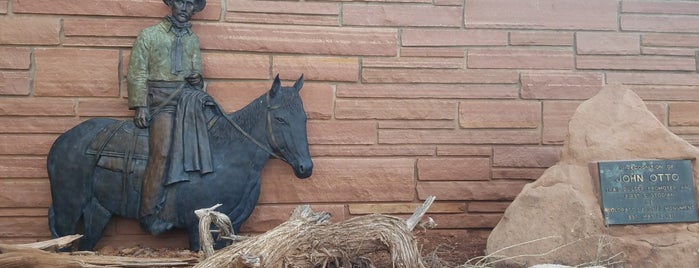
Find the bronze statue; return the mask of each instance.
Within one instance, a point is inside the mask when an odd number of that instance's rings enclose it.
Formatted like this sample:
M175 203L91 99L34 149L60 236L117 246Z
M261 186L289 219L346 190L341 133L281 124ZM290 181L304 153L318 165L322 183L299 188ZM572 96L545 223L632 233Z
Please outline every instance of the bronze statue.
M291 165L297 178L306 178L311 175L313 166L309 153L306 132L306 117L299 91L303 84L302 75L292 87L282 87L278 75L269 91L239 111L226 115L218 104L206 93L201 70L201 55L198 38L191 30L190 18L196 12L203 10L206 4L205 0L163 0L173 11L159 23L145 29L138 35L131 53L127 76L128 86L129 108L135 110L134 121L120 121L103 118L90 119L62 134L54 143L48 155L47 166L51 185L52 203L49 209L49 225L53 238L73 234L82 218L84 236L79 243L80 250L90 250L95 246L112 214L139 219L142 228L153 234L159 234L173 227L186 228L189 235L190 250L199 250L198 219L192 211L221 203L219 210L230 217L236 234L255 206L260 192L260 172L271 155Z
M309 153L306 131L306 117L299 91L303 84L303 76L296 81L293 87L281 87L279 77L275 79L270 90L240 110L230 114L224 114L218 105L204 107L204 116L211 145L212 163L216 171L199 176L191 176L190 180L164 186L166 198L160 216L161 220L179 228L186 228L189 238L190 250L199 251L198 219L193 211L200 208L207 208L219 203L224 204L216 210L229 215L236 233L255 207L260 191L260 177L263 167L270 157L278 158L290 165L298 178L311 177L313 166ZM148 130L137 128L132 120L121 121L104 118L93 118L82 123L59 136L49 151L47 165L50 182L52 201L49 211L49 226L53 238L77 233L78 225L82 223L83 235L79 244L79 250L92 250L113 214L129 218L138 218L142 187L148 156Z
M153 234L159 234L170 228L171 224L160 219L158 215L164 199L161 188L166 185L189 180L189 176L182 171L198 171L202 175L213 171L207 133L203 131L195 131L204 125L199 107L206 103L212 101L207 95L194 90L201 90L203 85L202 76L201 55L198 38L191 29L190 19L194 13L203 10L206 4L206 0L164 0L172 12L159 23L143 30L138 36L133 46L128 67L128 90L129 108L135 110L134 124L140 128L149 128L149 145L150 151L145 173L139 216L143 227ZM191 119L194 129L183 129L185 124L175 124L175 117L179 123ZM177 146L184 143L191 143L184 146L181 152ZM179 156L183 157L185 161L176 161Z

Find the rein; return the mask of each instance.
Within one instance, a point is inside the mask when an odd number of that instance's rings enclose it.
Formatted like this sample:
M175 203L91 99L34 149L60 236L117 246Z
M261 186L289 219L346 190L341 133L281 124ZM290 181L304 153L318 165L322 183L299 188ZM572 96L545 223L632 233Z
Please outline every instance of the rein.
M218 103L215 104L219 110L223 115L223 117L241 133L248 139L260 148L275 158L279 159L289 164L288 160L270 150L260 142L258 141L243 129L225 113ZM278 148L278 144L273 133L272 132L270 111L279 108L279 106L270 106L270 99L269 92L267 92L266 97L266 114L268 135L269 135L272 141L272 145Z

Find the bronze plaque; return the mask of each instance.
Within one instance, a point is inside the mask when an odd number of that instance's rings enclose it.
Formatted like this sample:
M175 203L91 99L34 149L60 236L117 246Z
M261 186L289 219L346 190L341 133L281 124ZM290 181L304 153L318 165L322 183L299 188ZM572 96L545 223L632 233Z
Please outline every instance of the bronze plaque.
M602 209L606 225L627 224L669 223L682 222L698 222L697 204L695 192L692 164L690 160L641 160L639 161L607 161L598 163Z

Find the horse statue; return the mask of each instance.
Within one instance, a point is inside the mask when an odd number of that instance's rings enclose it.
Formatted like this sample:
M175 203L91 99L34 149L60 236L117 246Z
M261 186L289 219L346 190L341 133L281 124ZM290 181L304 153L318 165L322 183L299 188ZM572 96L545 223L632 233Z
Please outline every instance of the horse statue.
M229 216L236 234L252 212L260 195L260 177L262 169L271 157L279 158L291 166L296 176L302 179L311 176L313 166L308 147L306 128L306 117L299 91L303 85L303 75L291 87L282 87L277 75L270 90L240 110L228 115L215 103L204 110L207 124L215 171L164 187L166 201L161 210L164 218L175 227L187 229L190 250L199 251L198 219L193 210L223 204L217 210ZM148 156L148 130L136 128L131 120L123 121L104 118L93 118L82 123L59 136L50 149L47 160L52 200L49 210L49 227L53 238L74 234L81 221L83 234L78 246L79 250L93 250L113 214L133 219L138 217L143 177Z

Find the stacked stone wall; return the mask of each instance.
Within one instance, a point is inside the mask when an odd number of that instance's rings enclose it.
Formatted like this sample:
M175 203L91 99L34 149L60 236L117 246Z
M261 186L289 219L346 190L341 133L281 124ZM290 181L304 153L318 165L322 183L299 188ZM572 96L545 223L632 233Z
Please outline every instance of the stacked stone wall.
M247 232L263 232L283 221L294 206L306 203L333 213L335 221L369 213L408 214L430 194L439 198L430 214L438 223L439 232L457 235L475 234L483 237L497 224L504 210L524 186L557 162L569 119L576 107L606 84L625 83L644 99L650 110L674 132L694 144L699 144L699 75L696 68L699 45L699 3L692 1L575 0L359 0L264 1L258 0L209 0L205 11L197 15L193 26L200 38L209 91L229 112L238 109L268 89L277 72L287 85L303 73L307 79L302 94L309 118L308 133L315 164L314 177L305 181L296 180L287 166L273 160L263 173L261 202L243 229ZM57 135L91 117L131 118L132 112L127 109L125 75L131 46L138 32L169 13L161 0L0 0L0 242L22 242L48 238L47 211L51 198L44 159ZM118 219L109 224L103 244L187 245L183 232L171 232L156 240L143 233L135 221Z

